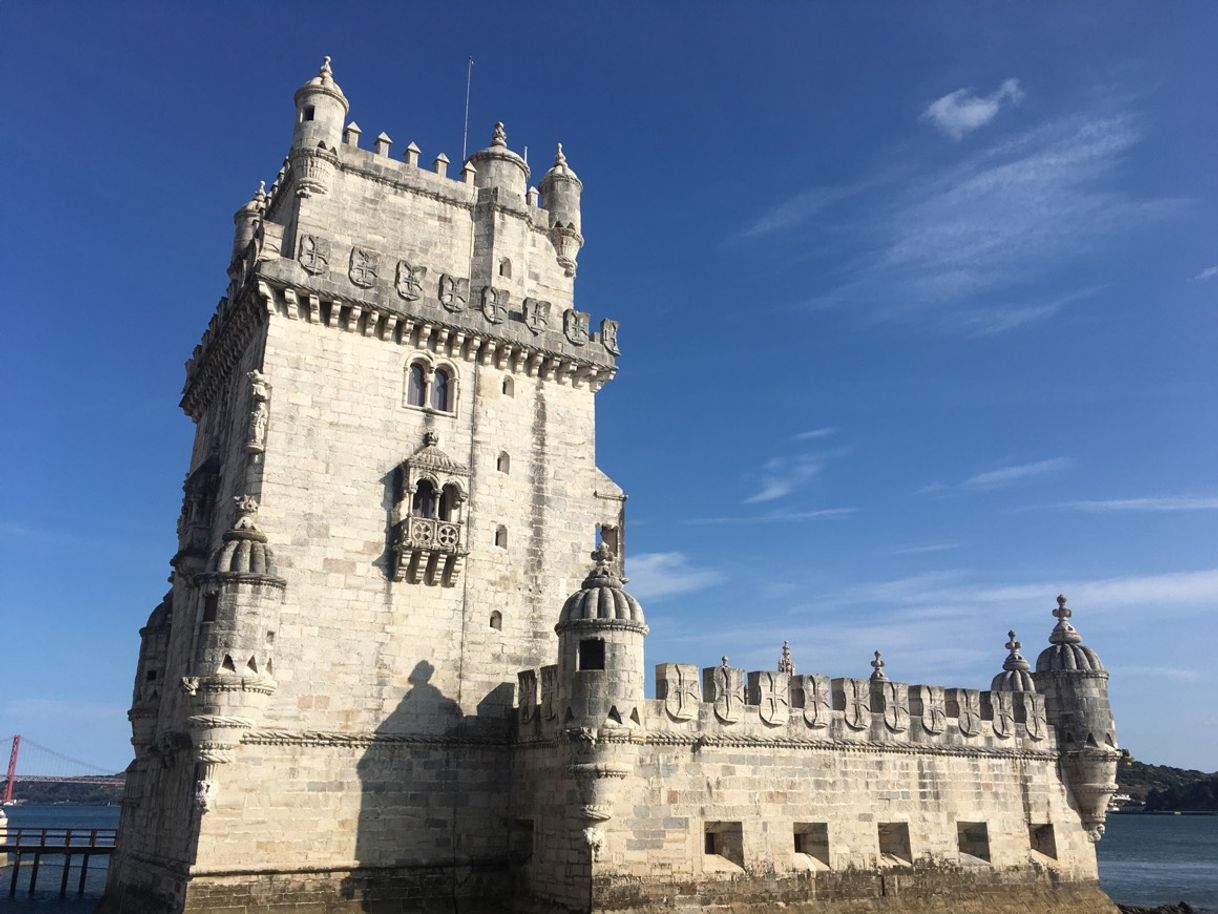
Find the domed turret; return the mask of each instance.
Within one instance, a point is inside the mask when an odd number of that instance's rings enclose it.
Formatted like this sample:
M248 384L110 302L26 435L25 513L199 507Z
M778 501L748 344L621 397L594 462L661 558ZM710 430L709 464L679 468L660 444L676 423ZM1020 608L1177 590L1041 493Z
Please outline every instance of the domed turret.
M1016 638L1015 630L1008 631L1009 640L1005 645L1009 653L1003 664L1003 672L992 679L991 690L996 691L1023 692L1035 692L1036 690L1029 664L1020 652L1021 644Z
M623 589L623 580L614 572L614 554L603 545L591 555L597 564L580 589L565 601L555 630L559 637L558 683L562 725L567 728L591 728L640 725L644 696L643 643L648 630L640 603Z
M212 553L207 568L208 573L228 575L257 575L275 577L276 572L273 554L266 535L256 528L255 518L258 507L256 499L248 496L236 498L238 518L233 527L223 535L223 544Z
M330 63L331 58L326 56L317 75L300 87L295 93L296 119L292 148L314 148L323 142L327 148L337 147L341 140L343 125L350 106L341 89L334 80Z
M558 261L570 275L574 275L578 254L585 242L582 235L580 201L582 190L582 183L568 164L560 142L557 147L555 162L543 177L539 186L542 196L542 203L550 218L550 237L555 249Z
M1084 825L1093 841L1102 837L1108 800L1116 789L1116 767L1120 756L1115 737L1115 728L1107 691L1108 674L1094 651L1082 644L1082 637L1069 621L1073 613L1064 596L1059 596L1053 614L1058 621L1050 636L1050 645L1038 657L1033 679L1038 691L1044 695L1048 721L1057 729L1058 743L1064 759L1067 779Z
M266 208L267 198L264 182L259 182L259 186L254 196L235 213L233 218L235 228L231 260L234 265L244 254L248 246L255 236L258 225L261 221Z
M140 631L140 646L132 704L127 716L133 728L131 741L139 756L153 744L164 683L170 631L173 616L172 607L173 591L171 590L151 612L145 625Z
M494 128L490 145L472 154L467 160L475 168L474 183L477 188L497 188L501 192L523 201L530 171L523 158L508 148L503 122L497 122Z

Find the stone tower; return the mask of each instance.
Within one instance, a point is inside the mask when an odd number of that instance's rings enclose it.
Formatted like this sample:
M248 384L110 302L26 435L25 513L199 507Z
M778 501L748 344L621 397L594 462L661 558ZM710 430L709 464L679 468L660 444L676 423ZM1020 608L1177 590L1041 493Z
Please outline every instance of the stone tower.
M622 556L624 495L595 465L595 394L616 372L617 323L604 319L595 330L574 299L582 185L560 150L537 191L501 124L454 176L442 151L427 168L413 142L395 159L387 134L366 150L328 60L295 94L290 148L274 182L237 210L228 286L188 364L181 406L195 424L170 592L145 626L131 718L135 751L105 906L116 911L174 911L284 903L284 877L317 903L357 910L378 897L497 898L518 838L508 806L509 743L517 670L545 664L556 649L555 611L586 576L586 556L601 540Z

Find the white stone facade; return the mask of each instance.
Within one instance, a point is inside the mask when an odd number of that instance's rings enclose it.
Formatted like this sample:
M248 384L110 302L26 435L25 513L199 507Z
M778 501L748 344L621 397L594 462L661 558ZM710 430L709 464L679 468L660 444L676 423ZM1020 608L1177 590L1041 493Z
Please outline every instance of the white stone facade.
M622 591L624 495L595 464L595 393L616 372L617 324L579 312L573 284L582 237L578 180L561 151L536 190L502 128L451 177L443 156L427 171L413 142L397 161L384 134L366 151L328 64L297 92L294 143L276 182L238 211L228 291L188 365L182 406L197 424L170 591L145 626L131 717L135 750L105 908L114 911L654 911L730 903L734 910L878 910L900 895L903 910L992 910L1035 903L1045 910L1112 910L1097 885L1093 844L1116 757L1103 670L1028 669L1012 648L1012 683L986 693L779 672L660 665L655 699L645 698L642 608ZM1055 724L1069 721L1068 746Z

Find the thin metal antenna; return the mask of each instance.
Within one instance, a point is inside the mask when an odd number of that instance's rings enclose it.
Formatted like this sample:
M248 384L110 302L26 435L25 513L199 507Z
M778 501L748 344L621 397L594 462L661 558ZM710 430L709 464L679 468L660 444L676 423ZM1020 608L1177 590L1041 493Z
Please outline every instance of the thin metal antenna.
M467 157L468 135L470 91L472 80L472 68L475 62L473 56L468 57L467 72L467 82L465 98L465 107L462 154L462 163Z

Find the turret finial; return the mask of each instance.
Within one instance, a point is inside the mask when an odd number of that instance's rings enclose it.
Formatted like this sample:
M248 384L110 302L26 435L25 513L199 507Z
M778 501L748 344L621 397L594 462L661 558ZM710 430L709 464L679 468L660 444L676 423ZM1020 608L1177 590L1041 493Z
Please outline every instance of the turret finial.
M504 122L496 122L493 130L491 142L492 146L497 146L506 147L507 143Z
M721 659L721 664L723 668L729 668L729 659L727 655L723 655Z
M874 651L874 658L871 665L875 671L871 674L871 680L885 680L887 677L883 670L886 664L882 658L879 650Z
M332 78L331 57L327 55L323 57L323 61L319 71L319 76L323 77L323 79Z
M778 672L784 672L794 674L795 668L792 660L789 642L784 640L778 665Z
M607 575L612 573L612 566L615 559L615 554L611 548L604 544L600 544L590 555L596 565L595 573L599 575Z
M1059 620L1050 636L1050 642L1055 644L1070 643L1080 643L1082 639L1080 634L1069 621L1072 615L1072 611L1067 605L1067 598L1060 594L1057 598L1057 608L1053 610L1052 615Z
M1022 646L1021 642L1017 640L1015 631L1011 629L1008 633L1009 641L1004 645L1010 653L1003 664L1003 669L1007 671L1024 670L1029 670L1029 665L1025 658L1021 655L1020 650Z
M562 143L560 141L557 145L557 148L554 165L566 165L566 158L563 151Z

